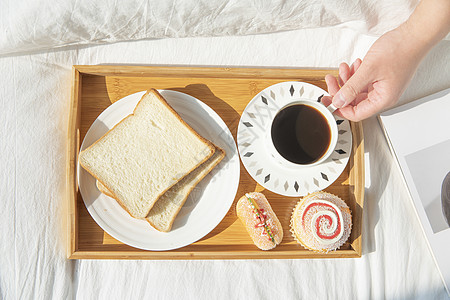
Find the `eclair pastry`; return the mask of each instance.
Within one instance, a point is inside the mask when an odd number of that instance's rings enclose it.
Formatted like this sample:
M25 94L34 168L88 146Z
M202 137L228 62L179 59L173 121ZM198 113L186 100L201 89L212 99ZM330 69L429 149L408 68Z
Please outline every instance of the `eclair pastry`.
M236 206L236 211L239 218L244 225L255 245L262 250L269 250L274 248L280 243L283 238L283 230L280 222L275 214L266 198L262 193L252 192L253 193L248 193L241 197Z

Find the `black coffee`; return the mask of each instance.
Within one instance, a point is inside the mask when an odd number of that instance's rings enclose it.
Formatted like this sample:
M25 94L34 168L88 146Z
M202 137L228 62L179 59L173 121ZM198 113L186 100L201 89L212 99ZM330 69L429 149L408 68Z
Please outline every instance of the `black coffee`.
M271 134L273 143L277 151L286 159L291 162L298 164L308 164L313 163L322 157L328 149L331 139L331 130L325 117L316 109L310 106L303 104L298 104L289 106L279 112L274 118L271 129Z

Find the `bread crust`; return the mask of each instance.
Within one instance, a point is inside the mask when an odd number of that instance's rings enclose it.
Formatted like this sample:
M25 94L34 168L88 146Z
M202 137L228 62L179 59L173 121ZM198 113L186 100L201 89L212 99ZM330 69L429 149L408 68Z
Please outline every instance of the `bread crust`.
M160 102L167 107L182 124L195 135L210 149L210 153L207 154L205 158L201 161L193 168L183 176L164 190L154 198L158 199L169 189L197 167L212 156L214 153L215 149L212 143L201 136L186 123L181 117L167 102L156 89L150 88L141 98L135 107L132 113L124 118L109 130L100 138L84 150L79 153L78 160L81 166L97 180L111 192L111 187L103 181L98 178L80 159L80 156L85 152L91 148L104 138L113 130L120 124L129 118L135 115L137 109L143 100L150 94L155 95ZM128 210L122 200L117 197L112 197L133 217L139 219L144 219L135 216ZM145 214L147 216L152 207L157 200L155 200Z
M189 195L198 183L202 181L204 177L212 171L222 160L225 156L225 151L222 149L216 146L216 152L220 152L219 157L214 164L213 164L208 168L203 176L197 180L197 181L189 190L186 194L178 210L174 214L167 229L168 230L164 230L152 222L148 217L148 214L145 219L149 224L157 230L161 232L169 232L172 227L177 215L186 201ZM97 180L96 185L100 192L110 197L115 199L117 202L117 197L109 190L106 187L99 184ZM198 168L202 168L201 164ZM149 213L150 215L151 209ZM156 200L159 201L160 199Z
M214 164L210 166L206 173L197 181L197 183L192 186L186 194L181 204L171 220L167 230L163 230L157 226L148 219L148 215L145 219L153 227L159 231L164 232L168 232L170 231L177 216L182 207L186 201L189 195L198 183L218 165L222 160L225 156L225 151L222 149L216 146L216 150L214 151L218 151L221 152L220 157ZM201 166L201 165L197 167L198 168L202 167Z
M189 130L201 140L209 147L211 152L210 153L207 158L205 158L202 162L202 163L207 160L210 156L212 156L216 148L213 143L206 139L200 135L184 121L181 117L168 103L156 89L152 88L148 90L144 96L150 93L151 93L155 94L162 103L177 117L180 122L186 126L188 130ZM195 166L191 171L196 168ZM201 163L197 165L197 166L201 164Z
M100 192L112 198L116 198L112 192L110 191L103 185L97 180L96 181L96 185Z
M274 248L279 244L280 244L283 238L283 230L281 224L263 193L253 192L245 195L240 198L236 205L236 209L237 215L245 227L253 242L256 246L262 250L269 250ZM263 227L258 227L259 219L256 218L247 196L251 198L257 204L259 208L264 210L267 214L267 222L270 229L273 234L274 243L269 237L263 233L264 229Z

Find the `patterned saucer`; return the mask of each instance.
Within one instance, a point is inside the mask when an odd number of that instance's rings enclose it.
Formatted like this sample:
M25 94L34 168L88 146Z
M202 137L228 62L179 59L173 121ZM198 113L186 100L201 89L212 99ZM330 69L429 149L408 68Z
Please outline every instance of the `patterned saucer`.
M302 82L283 82L271 86L263 90L252 99L243 112L238 125L237 140L240 157L243 164L247 171L258 184L275 193L287 196L303 196L327 188L337 179L346 167L351 153L352 137L349 121L334 115L338 129L338 141L332 155L321 164L307 167L287 168L281 165L269 152L267 148L267 140L270 124L275 115L280 108L299 99L306 99L319 102L324 95L329 95L326 91L314 85Z

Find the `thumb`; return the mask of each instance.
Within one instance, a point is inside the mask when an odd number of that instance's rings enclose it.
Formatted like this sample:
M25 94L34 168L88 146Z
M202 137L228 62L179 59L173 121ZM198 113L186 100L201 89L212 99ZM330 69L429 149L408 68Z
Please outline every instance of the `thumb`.
M361 66L350 78L341 88L335 95L332 101L333 105L337 108L342 108L346 106L355 100L359 94L365 91L369 83L368 77L364 75L364 68L362 64Z

